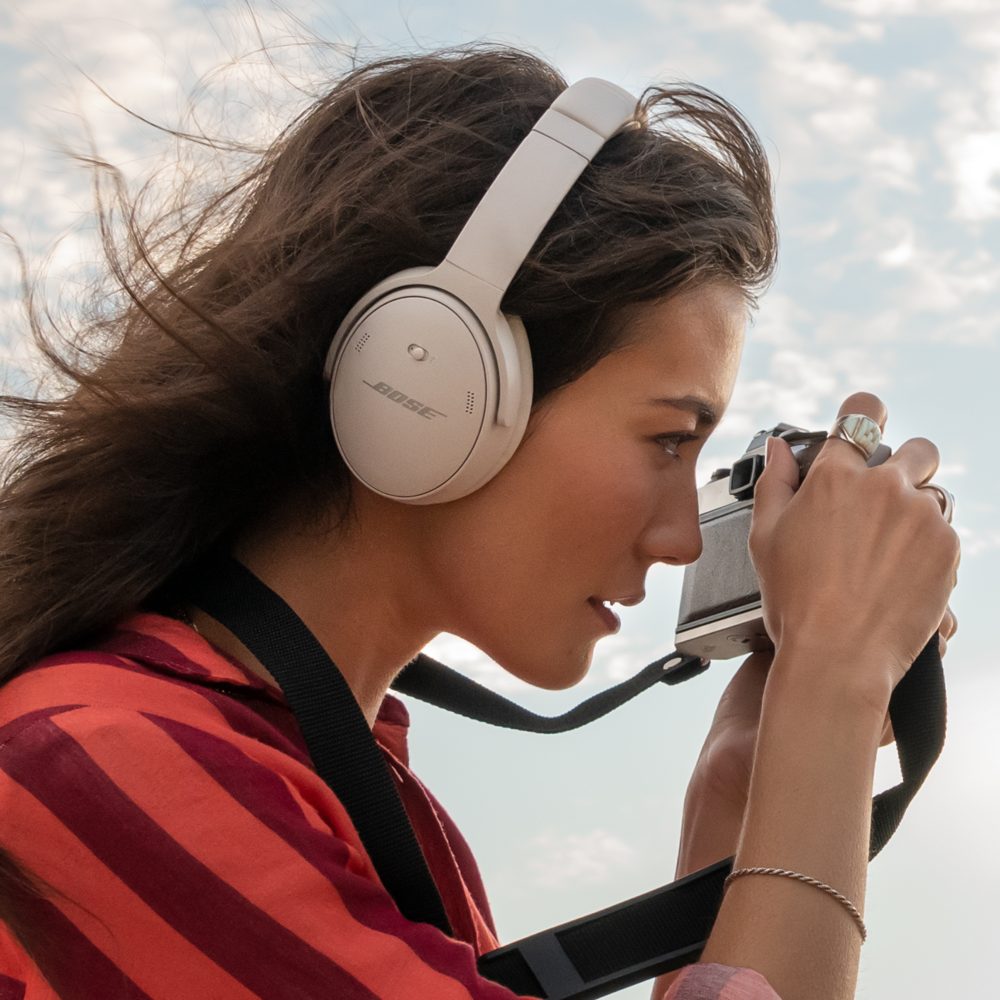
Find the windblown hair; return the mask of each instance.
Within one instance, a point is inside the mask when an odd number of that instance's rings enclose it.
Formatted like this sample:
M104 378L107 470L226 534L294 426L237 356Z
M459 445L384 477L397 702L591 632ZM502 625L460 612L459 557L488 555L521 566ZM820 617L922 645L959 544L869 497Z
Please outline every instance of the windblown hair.
M170 209L156 225L142 227L120 182L116 203L97 202L104 248L120 306L93 309L90 318L59 346L29 296L29 323L38 348L69 389L53 398L0 397L0 406L20 424L0 471L0 682L49 652L79 646L132 610L171 610L183 572L212 546L225 544L289 501L307 517L343 516L350 510L350 478L332 439L322 365L332 334L350 307L370 286L402 268L438 263L500 168L566 83L551 66L522 50L474 45L425 55L384 59L353 68L287 129L248 172L193 213ZM720 278L736 284L751 302L772 275L776 249L769 168L755 132L728 102L702 87L651 87L641 98L644 126L620 133L603 147L544 229L507 293L502 307L524 319L533 357L535 403L583 373L615 347L615 310ZM122 240L114 219L125 221Z

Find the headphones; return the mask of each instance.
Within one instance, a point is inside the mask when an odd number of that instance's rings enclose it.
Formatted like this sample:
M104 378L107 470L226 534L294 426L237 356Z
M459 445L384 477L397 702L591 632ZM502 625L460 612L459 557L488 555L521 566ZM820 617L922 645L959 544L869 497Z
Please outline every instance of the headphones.
M329 385L330 416L336 444L352 473L375 493L410 505L446 502L472 493L500 471L521 442L531 408L533 388L530 348L521 319L501 312L500 302L531 247L578 177L609 138L636 120L637 101L631 94L605 80L586 78L567 88L540 118L500 171L439 265L404 269L374 286L351 308L334 335L323 369Z

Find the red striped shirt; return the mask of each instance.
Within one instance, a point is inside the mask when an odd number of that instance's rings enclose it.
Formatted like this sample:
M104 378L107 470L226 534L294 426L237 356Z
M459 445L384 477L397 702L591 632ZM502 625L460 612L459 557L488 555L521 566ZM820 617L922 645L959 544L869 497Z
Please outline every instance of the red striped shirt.
M344 808L314 771L297 726L278 689L261 680L177 620L136 612L91 649L48 656L0 688L0 837L4 847L53 889L24 916L47 942L39 969L4 927L0 927L0 1000L103 998L319 1000L516 1000L510 991L477 975L475 957L498 946L486 896L470 849L445 811L409 769L406 742L408 719L403 704L387 696L374 729L444 902L455 937L405 919L383 888ZM775 1000L775 995L754 972L696 965L669 990L669 1000Z

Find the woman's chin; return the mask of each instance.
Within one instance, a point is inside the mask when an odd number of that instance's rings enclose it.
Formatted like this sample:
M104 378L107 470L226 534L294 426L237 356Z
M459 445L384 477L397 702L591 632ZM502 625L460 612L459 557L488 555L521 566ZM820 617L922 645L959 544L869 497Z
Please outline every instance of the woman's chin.
M587 676L592 662L593 644L577 655L545 658L535 655L500 658L493 657L507 672L528 684L544 690L557 691L569 689L577 685Z

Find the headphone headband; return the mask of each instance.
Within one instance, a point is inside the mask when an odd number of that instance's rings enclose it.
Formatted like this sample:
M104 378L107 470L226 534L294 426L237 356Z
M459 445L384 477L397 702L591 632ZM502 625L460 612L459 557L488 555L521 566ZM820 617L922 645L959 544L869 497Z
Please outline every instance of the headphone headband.
M635 120L637 102L632 95L608 81L588 77L570 86L557 98L515 150L472 213L444 259L504 293L530 249L578 177L609 138Z

